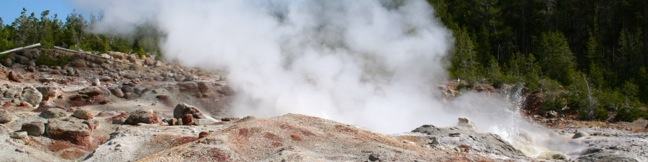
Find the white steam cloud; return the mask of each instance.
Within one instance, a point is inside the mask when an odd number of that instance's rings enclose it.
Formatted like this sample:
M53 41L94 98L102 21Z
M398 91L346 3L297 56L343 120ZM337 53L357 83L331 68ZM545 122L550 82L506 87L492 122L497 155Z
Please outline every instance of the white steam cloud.
M423 0L386 1L372 0L149 0L77 0L77 4L83 8L102 13L102 19L93 29L99 32L126 34L133 31L134 26L149 23L159 28L167 37L160 43L165 56L171 59L176 59L187 65L226 70L228 80L237 93L231 112L238 115L272 116L287 113L307 114L353 124L373 130L390 133L405 132L421 125L430 123L440 126L450 126L455 124L458 116L466 116L473 120L480 130L494 132L512 140L520 131L535 134L543 129L520 118L511 102L500 96L491 96L480 94L469 94L452 101L444 101L437 87L447 80L442 58L448 54L453 44L452 34L435 19L433 9Z

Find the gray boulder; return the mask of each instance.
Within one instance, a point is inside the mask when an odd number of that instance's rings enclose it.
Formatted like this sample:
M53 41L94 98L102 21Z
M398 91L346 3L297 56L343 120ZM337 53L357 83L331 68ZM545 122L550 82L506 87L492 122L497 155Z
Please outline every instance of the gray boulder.
M28 135L33 136L40 136L44 134L45 132L45 125L43 122L37 121L36 122L32 122L23 124L21 128L21 131L23 131L27 132Z
M38 106L39 105L43 98L43 95L35 88L30 86L23 88L23 90L20 99L29 103L34 106Z
M14 115L9 112L5 110L0 110L0 124L4 124L12 121L16 118Z
M40 117L47 118L58 118L67 117L68 115L66 111L62 109L56 108L50 108L46 110L42 112L41 111Z

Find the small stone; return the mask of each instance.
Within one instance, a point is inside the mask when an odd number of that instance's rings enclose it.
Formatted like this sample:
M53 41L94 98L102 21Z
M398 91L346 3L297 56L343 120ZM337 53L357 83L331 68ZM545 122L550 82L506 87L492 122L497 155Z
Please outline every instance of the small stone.
M88 120L93 118L94 117L93 114L86 110L82 109L78 109L73 112L72 116L77 118L82 119Z
M168 118L170 119L166 119L162 120L166 123L167 123L167 125L171 126L176 125L178 124L178 120L174 118Z
M565 155L561 154L553 154L552 157L552 159L559 160L566 160L567 158Z
M21 131L23 131L27 132L28 135L33 136L40 136L44 134L45 132L45 125L43 122L37 121L36 122L32 122L23 124L21 128Z
M588 136L588 134L584 132L578 131L573 135L572 139L577 139L583 137Z
M375 153L371 153L368 158L369 158L370 161L379 161L380 160L379 155Z
M199 133L199 138L203 138L209 135L209 133L204 131L203 131Z
M552 110L548 112L547 112L546 116L549 118L553 118L558 117L558 112Z
M464 117L460 117L458 118L458 122L457 126L460 128L470 129L474 129L474 125L473 124L468 118Z
M98 78L94 78L91 83L92 86L100 86L101 84L100 80Z
M14 71L10 71L8 75L7 74L7 78L11 81L15 82L19 82L20 83L22 79L22 76L21 76L15 72Z
M452 137L459 137L460 135L460 133L449 133L449 136Z
M56 108L50 108L46 110L42 112L41 111L40 117L47 118L56 118L67 117L68 115L66 111L62 109Z
M126 95L124 93L121 89L117 87L112 87L110 88L109 88L112 94L117 97L122 98Z
M157 113L150 111L139 110L132 112L128 117L125 122L127 124L134 125L138 125L139 123L152 124L156 124L161 122L161 120Z
M193 116L190 114L185 114L185 116L181 118L183 125L195 125L195 122Z
M12 132L10 135L11 138L20 139L24 139L28 137L28 133L24 131L18 131L16 132Z
M15 119L15 115L14 115L9 112L5 110L0 110L0 124L4 124L12 121Z
M203 118L203 114L195 107L187 104L182 103L184 104L179 104L175 107L173 112L174 118L181 118L185 117L186 114L192 115L193 118L201 119Z

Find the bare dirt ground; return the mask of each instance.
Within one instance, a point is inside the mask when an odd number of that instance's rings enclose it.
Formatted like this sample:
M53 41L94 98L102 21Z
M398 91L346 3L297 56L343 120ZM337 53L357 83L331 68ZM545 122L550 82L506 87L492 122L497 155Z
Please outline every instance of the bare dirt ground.
M430 125L412 128L412 132L396 135L385 135L329 120L296 114L290 114L269 118L244 117L240 118L227 116L227 103L234 94L220 73L181 66L177 64L113 52L96 55L91 55L80 53L32 49L2 56L0 71L0 150L0 161L510 161L647 161L648 141L645 120L632 123L604 123L569 121L543 121L558 133L575 138L571 141L584 144L588 148L574 157L558 153L545 157L529 157L495 134L473 131L469 119L459 119L457 127L441 128ZM51 56L44 60L45 53Z

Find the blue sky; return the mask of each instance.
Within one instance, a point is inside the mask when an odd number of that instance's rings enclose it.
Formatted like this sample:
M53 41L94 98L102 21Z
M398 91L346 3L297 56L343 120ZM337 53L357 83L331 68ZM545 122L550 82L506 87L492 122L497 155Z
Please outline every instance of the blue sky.
M74 10L73 5L71 0L0 0L0 16L6 25L13 22L15 18L19 16L22 8L26 8L30 12L34 12L38 15L44 10L50 10L50 15L58 14L59 18L63 20L70 13Z

